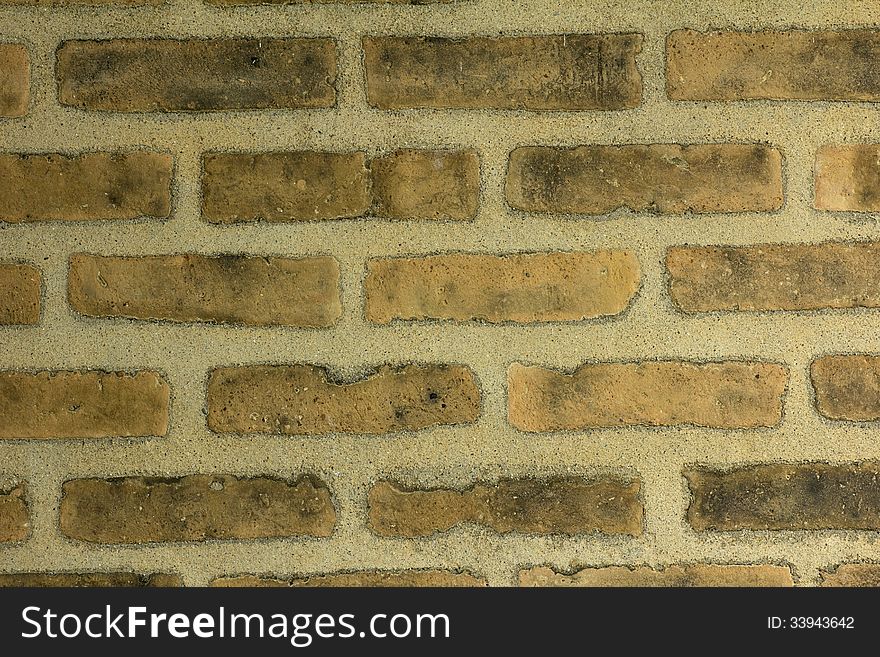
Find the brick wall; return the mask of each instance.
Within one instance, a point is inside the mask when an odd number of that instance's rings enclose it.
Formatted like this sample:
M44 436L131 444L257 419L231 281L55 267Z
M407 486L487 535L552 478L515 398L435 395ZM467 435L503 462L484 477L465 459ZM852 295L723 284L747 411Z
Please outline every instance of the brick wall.
M869 4L782 1L757 12L753 3L622 2L295 2L256 6L234 0L0 2L0 539L0 584L239 585L872 585L880 582L880 231L880 131L878 127L880 28Z

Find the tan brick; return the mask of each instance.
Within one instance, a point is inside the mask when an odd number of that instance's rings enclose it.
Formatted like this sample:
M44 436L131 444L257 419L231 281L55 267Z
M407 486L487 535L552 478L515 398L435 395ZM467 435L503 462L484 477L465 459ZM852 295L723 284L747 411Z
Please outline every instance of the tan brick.
M158 373L145 371L129 374L118 372L78 371L44 371L35 373L0 371L0 439L74 439L124 437L164 436L168 428L169 401L170 393L168 385Z
M539 253L506 255L454 254L409 258L373 259L368 262L365 288L367 320L385 325L395 319L412 320L444 319L457 321L520 322L575 321L617 314L626 309L639 289L641 278L639 263L630 251L597 251L576 253Z
M39 323L41 307L41 276L39 270L29 265L6 263L0 263L0 325L33 325Z
M834 355L816 359L812 362L810 371L812 384L815 392L816 407L821 414L831 419L859 421L873 421L880 420L880 357L865 355Z
M341 314L338 264L331 256L296 259L239 255L209 256L194 254L134 257L107 257L84 254L71 256L68 294L71 306L80 314L97 317L121 317L179 322L211 322L253 325L282 325L306 327L326 327L334 324Z
M875 462L851 464L835 464L817 463L756 465L725 471L702 469L689 469L684 471L693 497L687 513L687 520L695 530L821 530L825 529L880 530L880 488L877 484L880 468Z
M154 574L144 575L127 572L95 573L60 573L31 572L21 573L0 574L0 587L116 587L182 587L182 581L178 575Z
M446 531L460 524L475 523L500 533L561 534L574 535L596 532L637 536L642 533L643 508L639 497L640 481L625 481L609 477L592 480L574 477L547 479L504 479L496 483L478 482L466 490L443 489L423 490L408 489L396 483L380 480L369 492L369 526L377 534L383 536L418 537Z
M370 5L371 4L394 4L417 5L426 5L457 2L461 0L206 0L209 4L222 5L233 5L238 6L242 5L277 4L343 4L347 5L356 4Z
M866 212L880 211L880 144L852 144L840 146L824 146L818 150L816 158L815 183L815 207L821 210Z
M135 151L122 153L85 153L76 155L52 154L0 154L0 222L121 220L145 217L166 218L170 215L171 194L172 157L165 154Z
M373 106L384 109L419 108L469 108L549 110L614 110L637 107L641 101L642 82L635 58L641 49L642 36L636 34L567 35L489 38L473 37L458 39L430 37L365 37L364 42L368 102Z
M82 109L124 112L233 110L238 109L285 109L331 107L335 105L336 52L333 39L301 39L242 38L177 40L165 39L122 39L98 41L64 41L57 52L56 72L60 103Z
M547 567L538 567L519 571L519 585L526 587L790 587L794 585L789 567L770 565L731 565L689 564L685 565L672 565L656 569L645 566L614 566L582 569L570 575L557 572Z
M78 7L82 6L91 7L105 7L116 5L123 7L152 6L167 4L169 0L0 0L0 6L39 6L44 8L63 7Z
M409 570L407 571L366 571L339 573L284 579L253 576L224 577L213 580L210 586L217 587L482 587L487 586L486 580L464 572L456 572L445 570Z
M513 426L525 431L537 432L634 425L663 426L692 425L716 428L751 428L777 425L781 419L782 401L788 378L787 368L773 364L753 362L725 362L705 364L671 361L636 363L608 363L586 364L569 374L541 367L513 363L508 370L509 420Z
M670 99L726 101L758 99L785 100L880 100L880 78L877 74L876 53L880 46L880 30L807 31L803 30L748 32L712 32L702 33L690 30L677 30L667 37L667 94Z
M697 247L673 247L667 251L666 265L670 276L669 290L673 303L681 310L687 312L799 310L815 310L837 308L880 308L880 242L830 243L816 244L785 244L736 247L719 246Z
M480 414L481 395L472 371L467 367L455 365L430 365L382 366L374 373L353 382L329 381L326 368L305 364L287 366L251 366L215 369L210 376L208 386L208 427L216 432L255 433L276 433L298 435L313 435L335 433L385 434L402 431L414 431L432 426L473 423Z
M507 201L515 208L529 211L602 215L623 207L638 212L649 212L665 214L700 213L762 212L780 209L783 203L782 156L778 150L764 145L727 143L687 145L664 144L615 146L597 145L563 148L533 146L515 149L511 154L506 184Z
M307 474L292 483L268 477L246 478L221 475L192 475L171 479L136 477L113 479L83 479L67 481L63 485L60 522L62 532L71 538L95 543L122 544L287 537L303 535L326 537L332 533L336 516L329 489L320 481Z
M28 505L26 499L26 488L24 484L20 484L10 489L0 490L0 543L23 541L28 537L30 524Z
M839 565L833 569L820 571L821 587L858 587L867 588L880 587L880 564L872 563L847 563Z
M374 159L371 164L372 184L376 215L383 218L402 219L432 219L467 220L475 218L478 209L480 189L480 160L476 151L469 150L456 152L448 151L402 150Z
M30 96L30 67L27 49L23 45L13 44L0 44L0 117L20 117L27 114Z

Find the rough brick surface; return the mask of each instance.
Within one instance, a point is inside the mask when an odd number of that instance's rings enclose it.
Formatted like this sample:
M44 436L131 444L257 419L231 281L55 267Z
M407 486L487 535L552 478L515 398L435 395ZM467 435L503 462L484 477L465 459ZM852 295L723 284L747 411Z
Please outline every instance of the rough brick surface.
M761 530L880 529L880 468L876 463L844 464L807 463L792 465L757 465L726 471L692 469L684 472L693 497L687 513L687 520L695 530Z
M383 536L413 537L426 536L448 530L458 525L475 523L500 533L559 534L575 535L596 532L637 536L642 533L643 508L639 498L640 482L608 478L589 480L573 477L543 480L531 479L507 479L494 483L477 483L465 490L444 489L424 490L409 489L392 482L380 481L369 492L369 525L374 532Z
M124 112L174 111L200 111L246 109L278 109L332 107L335 103L336 53L332 39L298 39L244 38L207 40L123 39L100 41L65 41L58 50L56 72L61 103L82 109Z
M0 222L56 221L77 221L168 217L170 212L172 156L165 154L134 151L122 153L85 153L77 155L51 154L0 154Z
M880 564L874 563L849 563L839 565L834 569L820 571L822 587L880 587Z
M512 151L506 183L507 201L515 208L530 211L596 215L609 213L619 208L665 214L760 211L773 211L783 204L782 157L778 149L756 144L728 144L677 145L671 144L607 146L592 145L573 148L523 147Z
M126 373L87 371L45 371L35 373L0 371L0 439L80 439L93 438L165 436L168 426L170 389L159 373L151 372Z
M823 415L831 419L861 421L873 421L880 420L880 357L864 355L836 355L819 358L812 362L810 371L817 409Z
M60 522L62 532L71 538L90 542L112 544L133 544L169 541L200 541L212 539L253 539L306 535L324 538L332 533L336 516L329 490L323 483L308 475L292 483L272 478L241 478L230 475L191 475L172 479L133 477L114 479L83 479L67 481L63 485Z
M611 110L637 107L641 101L642 80L634 57L641 51L642 36L633 34L591 35L566 35L489 38L471 37L460 39L415 37L365 37L364 42L368 100L373 106L384 109L411 108L482 108L548 110Z
M500 256L456 254L411 258L375 259L369 261L365 287L367 320L384 325L395 319L414 320L444 319L457 321L520 322L575 321L620 313L627 308L640 286L641 278L639 263L630 251L599 251L590 253L543 253Z
M880 211L880 145L870 144L855 144L840 146L824 146L819 149L816 156L815 177L815 208L823 210L865 212L873 212Z
M472 423L480 414L481 395L472 371L466 367L455 365L430 365L382 366L374 373L351 383L328 380L326 368L306 364L286 366L256 366L216 369L211 374L208 385L208 427L215 432L272 433L307 435L338 433L384 434L401 431L413 431L433 426Z
M684 312L793 310L813 310L835 308L880 308L880 242L854 243L786 244L739 247L673 247L667 251L666 265L670 276L669 290L673 303Z
M41 278L39 270L29 265L6 263L0 263L0 325L33 325L39 322L41 307Z
M342 313L338 285L339 271L337 262L330 256L298 259L233 255L213 257L194 254L134 257L107 257L76 253L70 260L68 295L71 306L79 313L90 316L164 320L178 322L211 322L256 325L282 325L306 327L320 327L333 325Z
M298 4L348 4L352 5L387 4L425 5L456 2L460 0L206 0L207 3L218 5L232 5L236 6L245 5L253 5Z
M0 117L17 117L24 116L28 110L30 95L30 67L27 49L23 45L13 44L0 44Z
M667 40L667 95L674 100L708 100L725 101L759 99L800 100L880 100L880 76L876 64L877 53L880 48L880 30L716 32L701 33L690 30L679 30L671 33Z
M519 585L527 587L739 587L789 587L794 585L789 567L770 565L733 565L689 564L685 565L672 565L656 569L644 566L629 567L615 566L582 569L570 575L557 572L546 566L519 571Z
M764 363L732 362L701 364L682 362L662 362L585 364L570 375L542 367L513 363L508 370L509 420L518 429L535 432L632 425L672 426L686 424L717 428L750 428L776 425L781 420L782 400L788 378L787 368L779 365Z
M411 570L409 571L369 571L338 573L287 579L251 576L228 577L215 579L210 585L216 587L479 587L486 586L486 580L464 572L460 573L444 570Z
M0 491L0 543L22 541L28 537L30 524L28 506L25 498L26 488L23 484L10 489Z
M179 575L154 574L144 575L127 572L95 573L59 573L31 572L29 573L18 573L0 574L0 587L142 587L178 587L183 585Z

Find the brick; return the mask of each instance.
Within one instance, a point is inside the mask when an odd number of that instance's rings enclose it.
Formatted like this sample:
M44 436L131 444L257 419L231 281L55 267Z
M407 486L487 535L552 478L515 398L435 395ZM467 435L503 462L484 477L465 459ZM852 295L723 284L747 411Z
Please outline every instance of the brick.
M574 477L562 477L553 479L504 479L496 483L478 482L466 490L443 489L423 490L408 489L396 483L380 480L369 492L369 526L379 536L418 537L446 531L460 524L473 523L501 533L558 534L575 535L596 532L637 536L642 533L643 508L639 497L640 481L625 481L609 477L593 480Z
M0 543L24 541L29 536L29 512L26 497L26 485L20 484L10 489L0 490Z
M820 571L821 587L864 587L880 587L880 564L872 563L848 563L839 565L834 569Z
M540 432L634 425L661 426L693 425L714 428L749 428L773 426L781 421L782 401L788 378L788 369L780 365L755 362L724 362L703 364L673 361L636 363L608 363L586 364L569 374L542 367L513 363L508 370L509 422L523 431Z
M27 114L30 96L30 67L27 49L23 45L13 44L0 44L0 117L20 117Z
M333 39L296 39L242 38L173 40L169 39L122 39L98 41L73 40L63 42L57 52L56 73L60 103L82 109L124 112L237 110L242 109L286 109L331 107L335 105L336 52Z
M70 538L96 543L113 544L271 538L301 536L327 537L331 535L336 517L329 489L320 481L307 474L292 483L268 477L243 478L222 475L192 475L170 479L135 477L112 479L79 479L63 483L60 523L62 532Z
M144 575L127 572L95 573L57 573L32 572L28 573L20 573L0 574L0 587L69 587L179 587L183 585L179 575L154 574Z
M547 567L538 567L519 571L519 585L526 587L790 587L794 584L789 567L770 565L732 565L688 564L684 565L672 565L656 569L645 566L614 566L582 569L570 575L557 572Z
M208 256L193 254L134 257L108 257L85 254L71 256L68 295L71 306L80 314L96 317L120 317L178 322L218 322L259 326L278 325L305 327L324 327L333 325L341 314L338 263L330 256L297 259L238 255Z
M670 279L669 292L674 304L684 312L804 310L880 307L880 242L838 243L829 242L818 244L787 244L735 247L719 246L670 248L667 253L666 264Z
M275 433L295 435L316 435L334 433L386 434L402 431L414 431L438 425L468 424L476 421L480 413L481 395L472 371L467 367L455 365L383 365L374 373L352 382L329 380L326 368L305 364L287 366L251 366L215 369L211 373L208 385L208 427L216 432L255 433Z
M468 220L476 217L479 202L480 186L480 162L478 154L471 150L454 152L447 151L402 150L377 158L371 163L372 183L376 216L394 219L425 219Z
M171 195L172 156L166 154L134 151L135 152L66 154L0 154L0 222L125 220L146 217L164 219L170 215Z
M880 357L865 355L835 355L816 359L812 362L810 371L817 410L826 417L837 420L868 421L880 420Z
M41 276L39 270L29 265L7 263L9 264L0 264L0 325L34 325L39 322L41 307Z
M348 5L353 4L394 4L417 5L425 5L456 2L460 0L206 0L209 4L229 6L254 5L267 4L271 5L278 4L342 4Z
M877 484L880 468L877 463L833 464L819 463L756 465L725 471L702 469L684 470L693 499L687 513L687 520L695 530L821 530L825 529L880 530L880 488Z
M759 99L782 100L814 100L873 101L880 100L880 78L876 65L876 53L880 47L880 30L813 31L713 32L702 33L690 30L677 30L667 37L667 96L673 100L696 100L729 101Z
M363 39L368 102L380 109L439 108L558 110L615 110L637 107L641 101L642 82L635 58L641 50L642 36L637 34L568 35L489 38L471 37L460 39L429 37L367 37Z
M763 145L726 143L689 145L663 144L610 146L594 145L566 148L536 146L517 148L511 154L506 183L506 198L512 207L527 211L602 215L624 207L633 211L665 214L755 212L771 211L781 208L783 203L782 156L777 149Z
M880 145L872 144L854 144L841 146L824 146L817 151L815 175L815 207L820 210L866 212L880 211Z
M226 577L216 579L211 582L212 587L482 587L487 586L486 580L464 572L456 572L445 570L408 570L406 571L366 571L307 576L290 579L250 576Z
M641 275L638 261L630 251L598 251L574 253L539 253L506 255L454 254L409 258L373 259L368 262L365 286L367 320L385 325L395 319L512 322L576 321L621 313L627 308L640 287Z
M129 374L118 372L80 371L43 371L35 373L6 371L0 373L0 439L90 439L95 438L165 436L168 428L170 390L168 385L158 373L145 371Z

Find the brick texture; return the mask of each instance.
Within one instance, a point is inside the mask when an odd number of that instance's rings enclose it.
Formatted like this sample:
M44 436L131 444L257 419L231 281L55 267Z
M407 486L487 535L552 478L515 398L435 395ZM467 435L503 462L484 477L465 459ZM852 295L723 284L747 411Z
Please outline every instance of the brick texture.
M0 439L72 439L162 436L166 434L168 427L170 388L159 373L146 371L129 374L118 372L78 371L44 371L35 373L6 371L0 373Z
M0 490L0 543L24 541L28 537L30 524L28 507L26 499L26 485L20 484L10 489Z
M210 322L255 325L282 325L306 327L320 327L333 325L342 313L338 286L339 270L337 262L330 256L298 259L233 255L214 257L195 254L135 257L110 257L76 253L70 260L68 297L71 305L80 314L96 317L121 317L179 322Z
M872 563L847 563L828 570L820 571L821 581L821 587L880 587L880 564Z
M693 145L655 144L618 146L592 145L568 149L547 147L523 147L512 151L506 183L506 197L512 207L528 211L601 215L623 208L635 211L668 214L723 212L768 211L779 209L783 204L782 157L778 149L756 144L707 144Z
M371 571L340 573L285 579L251 576L228 577L215 579L210 585L216 587L479 587L486 586L486 581L467 573L461 573L443 570L414 570L393 572L385 571Z
M794 585L789 567L770 565L731 565L690 564L686 565L671 565L663 568L614 566L582 569L570 575L557 572L546 566L519 571L519 585L527 587L737 587L789 587Z
M871 212L880 211L880 145L868 144L823 147L817 151L815 170L815 208L823 210L838 211Z
M642 84L635 57L641 50L642 36L632 34L591 35L569 35L490 38L470 37L461 39L410 37L368 37L363 40L368 103L382 109L424 108L469 108L551 110L618 110L640 105Z
M480 414L481 395L475 378L470 368L454 365L430 365L382 366L374 373L351 383L329 380L326 368L303 364L287 366L255 366L216 369L212 372L208 385L208 426L215 432L255 433L276 433L302 435L341 433L385 434L402 431L413 431L433 426L473 423Z
M633 425L670 426L686 424L717 428L750 428L776 425L781 420L782 400L788 377L786 368L776 364L735 362L701 364L682 362L662 362L585 364L570 375L542 367L513 363L508 370L509 417L511 424L522 430L536 432Z
M192 475L173 479L134 477L111 479L79 479L63 483L60 521L61 531L70 538L96 543L115 544L268 538L302 536L327 537L332 533L336 516L330 492L322 482L310 476L305 476L292 483L272 478L241 478L230 475Z
M728 471L693 469L684 472L693 497L687 513L687 521L695 530L811 530L832 529L875 530L880 528L880 489L877 485L880 468L874 462L857 464L834 464L816 463L750 466Z
M157 574L144 575L127 572L95 573L58 573L32 572L30 573L20 573L0 574L0 587L129 587L178 587L183 585L180 577L175 575Z
M27 114L30 96L30 68L28 52L24 46L16 44L0 44L0 117L20 117Z
M39 270L29 265L8 263L0 263L0 325L33 325L39 322L41 307L41 276Z
M527 479L508 479L493 483L477 483L465 490L446 489L420 490L409 489L393 482L379 481L369 492L369 526L377 534L383 536L412 537L427 536L464 524L477 524L500 533L555 534L575 535L596 532L637 536L642 533L643 508L639 498L640 482L608 478L593 480L568 477L547 480Z
M863 355L836 355L816 359L811 365L810 373L818 411L826 417L837 420L870 421L880 420L880 357Z

